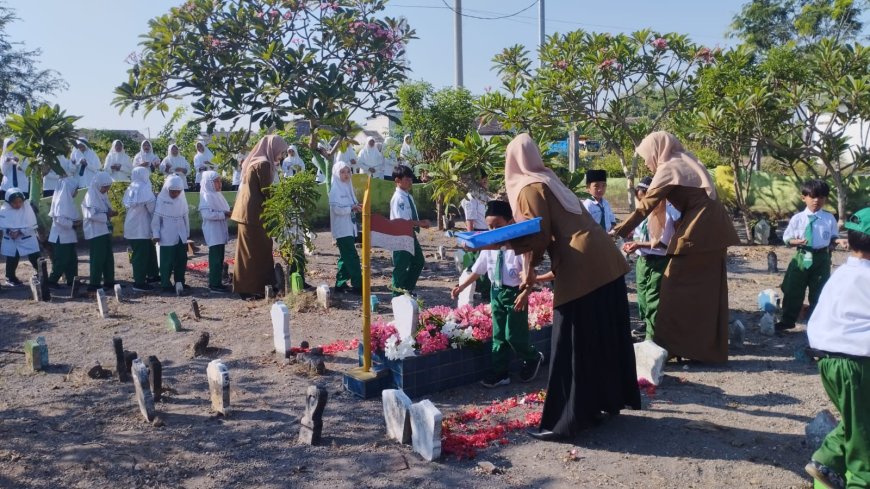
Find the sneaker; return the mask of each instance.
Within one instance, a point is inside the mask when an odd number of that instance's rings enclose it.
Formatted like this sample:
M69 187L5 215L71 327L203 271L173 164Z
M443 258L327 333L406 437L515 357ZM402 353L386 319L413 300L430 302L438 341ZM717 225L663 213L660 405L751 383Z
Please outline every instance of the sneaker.
M490 373L480 382L481 385L488 388L496 388L494 387L509 385L510 383L510 376L506 373L502 374L498 374Z
M6 282L8 287L20 287L24 285L20 280L14 277L12 278L8 278L7 276Z
M208 290L212 293L224 294L228 293L228 291L226 287L222 285L220 286L210 286Z
M831 468L812 460L805 466L805 471L821 484L829 489L841 489L845 488L845 482L843 477L835 472Z
M523 362L523 364L519 376L520 380L525 383L530 382L536 378L540 369L540 368L544 361L544 356L542 352L538 352L536 360Z
M790 324L785 323L781 321L775 324L775 330L778 331L783 331L792 329L796 328L794 323Z
M133 291L142 292L150 292L154 290L154 287L149 284L145 283L146 284L133 284L132 289Z

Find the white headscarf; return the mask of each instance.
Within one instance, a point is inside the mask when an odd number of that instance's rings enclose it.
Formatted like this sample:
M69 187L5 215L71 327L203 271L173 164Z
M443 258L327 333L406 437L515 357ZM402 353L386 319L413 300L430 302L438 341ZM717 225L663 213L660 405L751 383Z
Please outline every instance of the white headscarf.
M180 218L188 215L189 211L184 191L184 181L179 175L172 175L166 178L160 193L157 197L157 201L155 209L155 214L169 218ZM169 190L180 190L181 192L176 198L172 198L169 194Z
M199 209L210 209L223 212L229 212L230 208L224 196L214 188L213 182L220 179L219 173L212 171L207 171L202 173L202 178L200 190L200 196Z
M374 137L368 137L363 149L359 153L357 158L358 162L369 168L380 166L382 163L383 156L375 144L369 144L375 142Z
M123 197L123 204L128 208L136 204L147 203L155 200L155 196L152 190L150 178L150 172L148 168L142 167L133 168L131 175L131 182Z
M73 177L66 177L59 180L57 188L52 196L52 198L49 216L53 218L58 217L63 217L75 221L81 221L80 207L75 205L74 199L77 188L77 180Z
M126 153L122 145L121 151L116 151L115 148L117 144L122 142L119 140L114 140L106 157L104 166L104 170L109 171L112 165L121 165L122 167L131 165L130 157Z
M403 139L403 142L400 151L400 155L404 158L408 157L410 153L414 150L413 145L408 141L412 138L410 134L406 134Z
M9 146L17 140L15 138L10 136L4 139L2 151L3 156L3 160L5 160L6 153L9 153Z
M352 180L345 182L341 181L340 172L344 168L350 169L350 165L342 161L340 161L333 166L331 184L329 192L329 203L342 205L345 203L339 198L346 195L350 197L352 203L357 204L358 202L353 189Z
M213 161L214 155L208 147L204 140L197 141L197 145L202 145L204 151L200 152L197 150L196 154L193 159L194 165Z
M134 157L134 165L137 162L146 162L150 164L155 160L159 161L159 157L153 152L153 147L149 140L143 140L140 144L140 151ZM144 146L147 142L151 146L151 150L147 151L144 150Z
M86 194L81 205L98 213L103 213L108 212L111 208L107 194L100 192L101 187L110 186L113 182L109 174L103 171L99 171L95 175L89 186Z
M29 200L25 200L20 209L14 209L9 202L16 194L22 198L24 197L22 190L15 187L6 190L6 199L0 206L0 228L21 230L24 229L33 229L37 227L37 223L36 216L30 204Z
M299 155L296 145L290 145L287 150L288 156L282 161L282 168L285 175L289 175L294 174L304 168L305 166L304 162ZM294 152L292 156L289 155L290 151Z
M182 156L179 149L176 144L171 144L168 149L167 156L162 160L161 165L163 171L166 172L166 167L169 166L168 172L173 174L176 167L182 166L185 168L189 167L187 160ZM174 156L172 154L172 149L174 148L178 151L178 155Z

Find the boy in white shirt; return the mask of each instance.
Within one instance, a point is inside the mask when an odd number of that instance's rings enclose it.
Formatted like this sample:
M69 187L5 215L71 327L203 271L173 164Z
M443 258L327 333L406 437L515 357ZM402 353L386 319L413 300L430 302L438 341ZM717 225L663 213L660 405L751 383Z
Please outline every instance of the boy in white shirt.
M664 225L659 230L657 225L650 223L650 219L658 210L654 211L652 215L644 220L634 231L633 240L625 243L622 248L625 253L635 252L638 256L635 269L637 294L637 301L640 319L645 323L644 332L646 340L652 340L659 301L659 293L662 280L670 259L666 254L667 248L675 230L675 222L680 218L680 213L668 203L665 203L664 214ZM643 199L652 181L652 177L646 177L636 186L635 193L638 200Z
M836 245L835 240L838 234L837 222L833 215L822 209L826 203L830 190L828 184L821 180L815 179L804 182L801 187L801 198L807 208L792 217L783 235L783 240L788 246L797 246L797 253L789 264L781 285L783 293L781 321L776 324L776 330L780 331L794 328L802 307L807 288L809 291L810 315L817 302L819 295L830 274L831 266L831 248Z
M586 187L591 196L583 201L584 206L595 222L599 223L606 232L610 232L616 220L615 216L609 203L604 197L607 186L607 174L605 170L590 169L586 173Z
M413 182L413 172L408 166L399 166L393 173L393 179L396 185L396 189L390 201L390 219L404 219L412 222L415 230L414 241L414 254L404 251L393 251L393 263L394 267L391 285L393 296L398 296L406 292L413 294L417 281L424 266L425 262L422 250L416 236L416 232L421 228L427 228L431 226L428 220L420 220L417 211L416 205L410 193Z
M180 175L170 175L165 181L160 193L157 198L152 224L152 239L160 245L159 265L161 281L161 287L164 293L175 293L171 279L174 274L175 283L181 283L185 290L190 288L185 282L185 274L187 262L187 240L189 236L189 210L184 191L185 181Z
M819 362L819 370L823 386L830 399L840 413L841 421L826 437L805 468L807 472L826 487L870 487L870 207L859 211L845 224L851 256L830 277L818 298L815 309L808 322L807 333L810 346L824 354Z
M523 362L519 377L522 382L529 382L535 378L544 359L544 355L529 344L528 299L531 289L520 290L523 263L521 255L517 255L510 249L501 248L497 250L482 250L477 260L471 268L472 273L467 279L452 290L452 295L454 299L467 287L481 276L487 273L492 284L491 291L491 309L493 328L492 353L492 369L480 383L489 388L510 384L510 352L512 349ZM513 223L513 214L507 202L496 200L488 202L485 214L485 219L489 229L497 229Z

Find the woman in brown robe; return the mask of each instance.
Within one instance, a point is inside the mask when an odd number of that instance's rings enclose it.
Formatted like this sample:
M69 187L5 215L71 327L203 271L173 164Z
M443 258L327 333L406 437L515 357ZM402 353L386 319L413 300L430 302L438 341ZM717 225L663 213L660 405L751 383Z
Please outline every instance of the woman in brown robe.
M729 316L726 265L727 247L740 243L730 218L717 196L711 177L705 167L670 133L659 131L649 135L641 142L636 151L655 175L647 193L632 215L611 232L627 238L646 216L650 215L650 225L663 225L664 206L668 201L682 214L666 252L671 258L665 271L660 290L660 300L653 341L673 355L703 362L718 363L728 361L728 324Z
M268 195L268 187L272 184L276 170L276 165L280 164L289 145L280 137L269 135L262 138L243 162L241 167L242 179L231 217L238 225L238 235L235 258L233 285L234 291L246 299L263 297L265 286L274 284L274 265L272 251L272 240L266 233L261 218L264 202Z
M520 134L508 145L506 153L505 178L508 196L516 222L541 217L541 233L509 241L509 245L518 253L524 253L524 288L535 284L534 267L541 263L544 252L549 254L555 276L552 342L547 393L539 431L530 433L533 437L546 440L571 437L581 430L597 423L605 413L614 415L627 406L638 410L641 405L636 376L634 351L630 333L629 310L624 276L628 271L627 263L600 225L593 220L577 198L542 161L538 148L527 134Z

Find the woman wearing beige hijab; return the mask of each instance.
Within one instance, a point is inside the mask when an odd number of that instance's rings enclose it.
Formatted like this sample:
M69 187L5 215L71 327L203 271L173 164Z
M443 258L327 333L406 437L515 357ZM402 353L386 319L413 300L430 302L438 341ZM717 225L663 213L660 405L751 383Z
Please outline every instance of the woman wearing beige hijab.
M563 184L553 172L545 167L537 146L527 134L520 134L508 145L506 150L505 185L516 222L541 217L541 233L509 241L509 245L516 253L524 253L524 290L536 283L534 267L540 264L546 251L549 255L555 277L552 343L547 394L539 431L530 433L533 437L546 440L571 437L581 430L597 423L605 413L614 415L627 406L640 409L640 397L637 384L634 353L630 332L628 301L624 277L628 270L626 262L602 228L584 209L577 196Z
M280 137L275 135L267 135L260 140L241 164L241 182L231 217L238 225L238 236L236 248L233 282L234 291L245 299L262 298L265 286L274 284L274 264L272 254L272 240L266 233L260 216L263 210L263 204L268 195L270 186L288 148L288 144Z
M653 340L671 355L704 362L719 363L727 361L728 351L728 321L729 317L726 267L727 247L740 243L729 216L717 197L714 185L706 168L691 154L686 151L676 137L664 131L658 131L647 136L637 148L637 154L642 157L654 176L646 195L629 218L613 230L614 234L627 238L645 217L650 215L650 227L663 225L664 206L668 201L682 214L666 253L671 259L665 271L660 290L660 301Z

